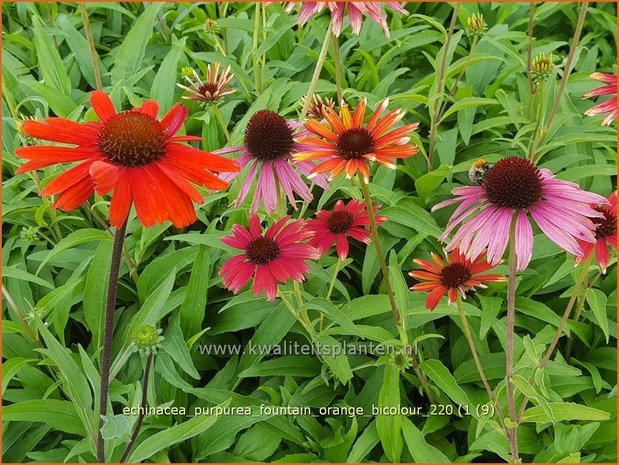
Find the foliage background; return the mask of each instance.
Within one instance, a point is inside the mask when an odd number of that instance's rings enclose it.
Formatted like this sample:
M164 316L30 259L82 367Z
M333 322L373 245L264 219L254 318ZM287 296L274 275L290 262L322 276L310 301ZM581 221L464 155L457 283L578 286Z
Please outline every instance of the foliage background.
M36 192L61 170L51 167L37 174L14 176L16 147L27 142L18 133L18 122L25 117L63 116L74 120L95 118L87 97L95 85L93 68L76 3L3 3L2 8L3 285L10 300L3 300L3 461L94 461L92 440L99 386L99 351L111 236L99 219L107 216L108 201L98 197L87 206L69 213L54 211ZM229 207L240 185L237 181L227 193L209 194L194 226L182 231L166 225L146 229L134 220L129 223L127 250L135 269L122 262L114 353L117 358L127 346L130 329L140 320L159 325L166 339L156 358L148 404L193 407L219 404L250 405L369 406L380 402L429 407L413 373L394 376L386 361L360 356L339 357L322 363L314 357L206 356L199 353L197 344L276 344L283 340L305 342L300 328L279 302L270 303L247 292L235 297L223 289L217 271L229 252L217 239L235 223L245 223L248 211ZM390 220L380 230L407 317L409 333L423 351L424 366L441 404L483 404L487 401L453 308L442 303L432 314L423 307L424 296L406 291L413 258L442 250L436 240L450 212L429 213L430 207L447 196L454 185L469 183L466 173L473 159L493 160L524 152L534 125L527 113L529 92L525 70L529 4L523 3L462 4L448 64L448 88L467 61L469 45L462 26L470 13L481 10L490 26L478 45L439 132L435 169L429 174L422 155L403 161L395 171L378 168L370 186ZM326 14L297 29L296 14L286 14L281 5L268 5L255 48L255 3L144 3L87 3L104 84L117 106L139 105L147 97L159 100L162 112L180 100L179 73L183 65L203 70L213 61L232 65L238 92L220 106L235 143L241 141L247 118L264 107L294 119L307 88L329 20ZM148 417L132 459L156 461L506 461L508 443L477 417L449 415L387 419L331 417ZM552 422L545 416L520 426L520 449L526 461L616 461L616 265L588 292L580 322L569 322L576 340L570 361L558 354L545 370L546 390L538 402L573 402L610 413L610 419L582 410L582 421ZM428 104L436 93L438 63L453 5L446 3L408 3L409 16L390 15L391 39L367 21L358 37L347 28L340 39L345 99L355 102L364 95L372 106L385 97L408 112L405 121L420 121L417 143L426 151L429 126ZM542 165L598 194L608 195L616 184L616 132L581 114L594 104L580 96L599 85L587 77L593 71L616 72L616 5L599 2L589 8L573 73L551 129ZM304 286L306 294L335 324L320 336L329 342L390 341L396 336L373 247L355 247L335 289L336 306L323 300L336 258L323 257ZM574 282L573 259L539 234L530 268L519 275L516 354L519 373L531 374L536 348L549 344ZM504 403L504 284L499 284L467 299L467 308L488 377ZM559 65L566 55L578 13L577 3L536 4L533 53L553 53ZM120 405L137 405L140 399L143 359L134 353L113 382L111 393L117 415L106 433L119 456L135 419L120 415ZM226 142L212 111L191 103L186 132L203 136L205 149L221 148ZM359 192L342 178L323 194L316 189L310 212ZM317 91L325 96L335 95L333 54L331 50ZM560 69L546 87L548 113ZM217 19L214 33L204 29L208 18Z

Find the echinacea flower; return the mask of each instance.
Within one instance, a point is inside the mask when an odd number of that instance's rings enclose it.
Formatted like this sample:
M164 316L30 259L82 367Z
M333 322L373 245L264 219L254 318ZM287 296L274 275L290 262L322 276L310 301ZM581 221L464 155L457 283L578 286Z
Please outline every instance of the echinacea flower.
M359 35L363 22L363 16L366 15L373 21L382 27L387 37L389 37L389 31L386 16L382 9L383 3L398 12L408 16L408 12L397 2L307 2L303 1L299 10L298 25L304 25L314 16L323 11L325 7L329 8L331 15L331 28L334 36L339 37L343 27L343 21L347 11L350 23L354 34ZM289 2L286 11L290 12L298 2Z
M388 104L388 99L384 100L373 113L368 122L364 124L366 109L366 100L362 98L352 114L347 104L342 102L340 114L325 106L323 113L326 121L322 122L310 119L305 124L305 128L315 136L300 137L299 141L305 147L292 157L298 161L318 160L322 161L312 171L310 177L317 174L330 172L332 179L345 170L347 178L351 178L360 172L368 183L370 172L368 161L374 161L394 169L396 158L405 158L415 155L419 149L410 143L409 134L418 127L418 123L409 124L393 130L393 126L405 116L402 110L393 110L382 116Z
M310 269L306 261L320 258L315 248L304 242L313 236L313 232L307 229L305 220L296 220L289 222L290 217L286 216L275 223L263 235L258 214L252 213L249 218L249 229L237 224L232 227L232 236L223 237L222 242L234 248L242 250L242 254L233 257L224 264L219 273L223 278L223 286L237 294L253 276L253 291L256 296L265 291L268 300L275 300L279 283L284 283L291 279L300 282L304 280Z
M602 196L581 190L577 184L557 179L548 169L540 169L524 158L516 156L501 159L487 171L480 186L457 187L451 192L457 197L438 203L433 210L457 203L461 203L451 217L443 234L439 239L443 242L459 224L459 229L447 246L448 251L457 248L469 258L476 257L487 248L488 261L493 265L500 261L507 247L512 219L516 214L515 233L515 243L518 271L524 270L531 260L534 238L528 214L547 236L560 247L577 256L581 256L583 251L576 240L595 243L593 218L599 218L603 215L591 207L590 203L608 203Z
M588 258L595 248L596 259L604 275L610 260L609 247L617 248L617 193L615 190L608 198L609 204L600 206L594 203L592 207L604 216L600 218L592 218L595 225L595 244L588 242L578 241L583 251L583 257L576 256L575 260L576 264Z
M590 78L606 83L607 85L598 88L585 94L582 98L589 98L604 95L614 95L614 97L591 108L585 112L585 115L591 116L608 113L601 124L606 125L610 125L612 121L616 119L617 113L617 75L596 72L590 75Z
M235 202L236 207L240 206L247 196L255 178L257 178L257 187L250 207L252 212L256 212L260 205L264 205L267 212L271 215L276 210L278 198L278 184L283 189L294 209L296 209L295 194L307 201L311 201L312 195L309 188L296 171L295 167L304 175L308 176L314 166L312 162L302 161L293 165L291 157L293 153L302 148L295 140L295 124L286 120L276 112L264 109L258 111L250 118L246 127L243 146L225 148L215 151L219 154L226 153L241 152L241 156L237 160L242 169L249 166L248 175L241 189ZM316 184L327 188L325 176L315 179Z
M184 72L184 76L190 87L177 83L178 87L189 92L192 95L186 96L182 96L183 99L195 100L210 103L219 100L225 96L234 93L235 89L225 89L234 77L234 74L230 72L230 66L226 67L220 74L219 71L220 63L215 62L212 69L210 63L207 68L206 80L203 82L195 70L191 69L194 79L192 79Z
M456 302L459 292L464 300L467 291L472 291L476 288L486 288L485 283L505 281L504 277L499 274L484 274L495 266L485 261L483 253L470 260L456 248L450 253L446 253L446 262L436 253L431 253L434 263L423 259L416 259L412 261L424 270L411 271L409 275L423 282L412 286L410 290L429 292L426 301L426 307L430 310L434 310L443 296L447 295L449 304Z
M346 260L349 250L348 236L367 244L371 243L370 232L367 228L370 224L369 216L366 204L354 199L345 204L341 199L337 201L332 211L321 210L316 213L317 218L309 221L307 227L315 233L309 244L315 247L322 255L326 252L335 244L337 253L340 260ZM386 216L374 216L377 225L387 220ZM375 205L374 210L378 210L381 206Z
M64 162L81 162L54 179L41 191L41 195L59 195L53 205L65 211L77 208L96 192L103 195L113 191L109 214L111 224L120 228L125 222L134 203L138 218L143 225L150 226L170 220L176 227L184 227L194 222L197 217L192 203L204 203L202 196L191 183L217 190L225 189L228 185L213 173L239 171L236 162L180 143L200 139L194 136L175 136L187 116L187 108L176 104L161 120L157 120L158 104L152 100L144 102L142 106L129 111L117 113L109 97L102 91L94 91L91 96L91 105L101 121L81 124L62 118L47 118L45 122L25 121L22 126L22 132L31 137L75 146L33 146L18 148L15 155L29 160L15 172L21 173Z

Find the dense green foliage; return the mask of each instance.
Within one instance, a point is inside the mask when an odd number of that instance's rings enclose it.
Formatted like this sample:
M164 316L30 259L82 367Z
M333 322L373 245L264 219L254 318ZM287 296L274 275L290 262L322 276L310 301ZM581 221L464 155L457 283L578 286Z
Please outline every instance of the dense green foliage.
M247 224L249 202L239 208L231 206L241 185L237 179L226 192L207 192L194 226L180 230L167 224L146 228L130 216L118 294L113 356L117 370L110 393L115 415L107 421L108 457L118 461L137 417L122 414L122 406L137 406L141 399L145 355L129 350L132 328L144 322L162 329L163 340L154 357L148 403L186 408L186 415L148 415L131 457L133 461L432 462L509 461L510 448L494 417L487 414L488 399L464 337L456 308L445 300L431 313L424 306L426 294L410 291L412 259L443 251L438 239L453 209L429 211L457 185L470 185L467 173L474 160L527 154L538 116L526 76L529 3L462 3L446 61L446 90L438 93L441 58L454 5L446 3L408 3L409 16L389 12L390 39L367 19L358 37L346 26L339 40L344 100L354 104L365 96L371 109L388 96L391 108L405 109L404 123L421 123L412 140L421 148L417 156L400 161L396 170L374 169L369 189L388 219L379 229L408 340L416 346L438 407L431 406L413 369L399 371L388 356L344 355L318 357L314 355L202 354L199 347L221 345L240 346L307 342L305 330L279 299L271 303L247 290L236 296L224 289L218 271L231 252L219 239L236 223ZM63 213L37 192L66 167L56 166L28 174L13 175L20 163L14 149L30 142L19 131L20 120L54 115L82 122L96 119L88 99L97 82L78 6L70 3L3 3L2 76L3 242L3 462L95 461L94 440L98 416L100 349L113 235L106 224L110 198L97 196L78 210ZM299 114L329 22L328 12L297 28L297 14L275 3L258 9L254 3L88 3L87 7L104 87L118 108L137 106L150 97L160 103L162 114L181 99L181 68L191 66L203 76L209 63L231 64L236 91L219 106L235 145L240 145L248 118L265 107L293 120ZM515 357L518 400L526 393L533 399L518 430L522 461L614 462L616 458L616 260L614 252L606 276L592 265L586 291L578 294L579 321L572 317L554 355L545 369L536 369L573 291L578 273L570 256L537 230L532 264L518 276ZM582 115L596 103L581 96L601 84L588 78L593 71L616 73L616 5L600 2L589 6L572 72L540 153L540 165L592 192L608 196L616 185L616 124L601 126L601 118ZM374 247L356 242L336 282L331 301L325 299L337 259L334 252L311 264L312 272L297 294L309 319L317 325L313 341L325 344L401 344L390 309ZM484 369L501 405L505 406L505 283L495 283L466 299L465 307ZM578 3L536 4L531 55L552 53L557 66L544 86L542 115L550 115L579 12ZM185 133L202 136L201 147L209 151L228 145L213 108L184 100L190 109ZM264 405L310 407L315 415L193 415L196 408L217 405L243 407ZM306 217L342 198L360 197L359 186L340 175L325 192L316 187ZM432 108L437 98L443 99L464 69L437 130L432 169L426 163ZM330 48L316 91L324 97L336 97L335 61ZM470 56L471 39L463 31L467 19L475 10L482 13L488 26ZM421 407L422 415L370 415L372 405ZM318 415L318 407L364 407L367 415ZM496 269L506 275L506 263Z

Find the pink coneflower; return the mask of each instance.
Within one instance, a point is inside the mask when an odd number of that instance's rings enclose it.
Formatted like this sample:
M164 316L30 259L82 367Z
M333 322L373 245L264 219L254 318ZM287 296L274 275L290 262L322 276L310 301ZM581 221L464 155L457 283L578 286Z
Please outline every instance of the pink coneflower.
M610 260L609 247L617 248L617 219L616 215L617 209L617 193L615 190L608 198L609 204L601 206L594 204L592 206L595 210L602 214L603 218L594 218L593 221L596 227L595 232L595 244L587 242L579 241L579 244L584 252L582 257L577 256L575 260L579 263L589 257L595 248L596 259L604 275Z
M337 253L340 260L346 260L349 250L348 236L367 244L371 243L370 232L367 228L370 224L367 205L357 200L351 200L345 205L342 200L338 200L332 211L321 210L316 213L317 219L309 220L308 229L314 231L315 235L309 243L316 248L322 254L326 253L335 243ZM387 220L385 216L374 216L377 225ZM373 208L376 211L381 207L377 205Z
M496 265L501 259L507 247L512 216L516 213L515 238L518 271L524 270L530 261L533 247L533 232L527 213L531 216L545 234L560 247L579 257L584 253L576 240L595 243L593 218L599 218L603 215L591 207L590 203L607 203L606 199L599 195L581 190L577 184L557 179L548 169L539 169L529 161L516 155L502 159L488 170L481 185L455 188L452 192L458 197L438 203L433 210L460 203L448 223L446 230L439 239L443 241L460 224L459 229L447 246L447 250L458 248L469 258L476 257L487 248L489 262Z
M596 72L590 75L590 78L603 82L608 84L585 94L583 98L589 98L604 95L614 95L614 97L593 107L585 112L585 115L590 116L601 114L608 113L601 124L606 125L610 125L612 121L616 119L617 113L617 75Z
M312 195L308 187L294 168L295 167L306 176L310 174L314 166L312 162L303 161L295 163L293 168L291 161L291 155L297 151L303 149L302 145L295 141L295 124L286 120L276 112L267 109L257 111L249 120L246 128L243 146L225 148L215 152L219 154L235 152L243 153L237 160L242 169L249 165L248 175L240 191L235 203L238 208L247 196L255 178L257 177L257 187L251 205L251 212L257 211L260 205L263 205L270 215L276 211L278 196L278 183L284 191L293 207L296 209L295 194L304 200L311 201ZM323 188L327 187L326 178L322 176L313 181Z
M315 248L304 242L313 236L313 232L306 228L306 222L302 220L288 221L290 217L286 216L275 223L262 235L260 220L257 214L251 213L249 220L249 230L237 224L232 227L233 236L223 237L221 241L232 247L242 250L242 254L233 257L224 264L219 273L223 278L223 285L236 294L240 291L253 275L253 294L258 295L264 290L268 300L274 300L277 293L278 283L286 283L290 278L301 283L310 269L305 261L320 258Z
M181 97L185 99L201 101L210 103L220 99L227 95L234 93L235 89L225 89L234 77L234 74L230 72L230 66L227 67L219 74L220 63L216 62L211 69L210 63L207 67L206 81L204 83L195 70L191 69L194 79L191 79L186 73L184 77L190 85L190 88L179 83L176 86L187 91L192 95Z
M379 105L365 125L364 121L366 112L366 100L362 98L352 114L347 104L342 102L340 114L327 107L323 107L324 121L308 120L305 124L306 130L318 137L303 137L298 140L305 146L292 157L298 161L320 160L321 161L312 171L310 177L320 173L330 172L333 178L345 171L348 179L360 172L368 183L370 172L368 161L374 161L395 170L395 159L410 157L418 153L418 148L410 143L409 134L418 127L418 123L410 124L394 129L393 126L405 116L402 110L393 110L382 116L388 104L387 98Z
M363 21L363 16L366 15L373 21L382 27L388 38L389 32L386 15L381 8L383 3L400 13L408 15L408 12L397 2L302 2L299 12L298 25L304 25L313 17L328 7L331 13L331 26L333 34L338 37L343 29L343 21L347 10L349 20L354 34L358 35L361 29ZM297 2L290 2L285 10L289 12L295 7Z
M452 253L446 253L446 264L437 253L431 253L434 263L423 259L413 259L414 263L421 267L423 271L411 271L409 275L423 282L412 286L410 290L429 292L426 302L426 307L430 310L434 310L443 296L448 295L448 300L450 304L456 301L459 292L464 300L468 291L472 291L476 288L483 288L488 287L483 283L506 281L501 274L483 274L495 266L487 262L484 258L483 253L472 260L467 259L456 247Z

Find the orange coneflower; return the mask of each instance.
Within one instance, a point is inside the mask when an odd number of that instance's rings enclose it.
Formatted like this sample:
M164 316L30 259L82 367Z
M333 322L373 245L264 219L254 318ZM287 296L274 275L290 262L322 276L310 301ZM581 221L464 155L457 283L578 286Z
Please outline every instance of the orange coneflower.
M169 220L177 227L183 227L195 222L196 216L192 202L204 203L202 195L193 187L192 183L219 191L228 185L213 173L238 171L238 163L180 143L201 138L193 136L175 136L187 116L187 109L177 103L161 120L157 120L158 104L152 100L144 102L142 106L129 111L117 113L109 97L102 91L94 91L91 96L91 103L101 121L81 124L62 118L47 118L44 122L24 121L21 132L30 137L75 146L33 146L18 148L15 155L29 160L15 172L21 173L65 162L81 162L53 180L41 191L41 195L58 195L54 206L66 211L77 208L96 192L103 195L113 191L109 215L111 224L119 228L125 223L132 204L134 204L138 218L146 227Z
M409 275L423 282L412 286L410 290L429 292L426 302L426 307L430 310L434 310L443 296L448 295L449 303L455 303L459 291L463 299L467 291L486 287L484 283L504 281L504 277L499 274L483 274L492 269L494 265L488 263L482 254L472 260L468 259L456 248L451 254L447 253L445 262L437 253L431 253L434 263L423 259L413 259L414 263L421 267L423 271L411 271Z
M401 120L404 115L403 110L393 110L382 116L388 104L387 98L380 104L365 126L366 100L362 99L352 114L347 104L342 101L340 115L328 107L324 108L325 123L309 119L304 126L309 132L318 137L306 136L298 139L302 146L293 157L296 161L323 160L312 171L312 175L329 172L333 178L345 171L348 179L360 172L368 182L370 173L368 161L374 161L394 169L396 158L405 158L415 155L419 149L410 143L409 134L418 127L418 123L410 124L392 130L394 124Z

